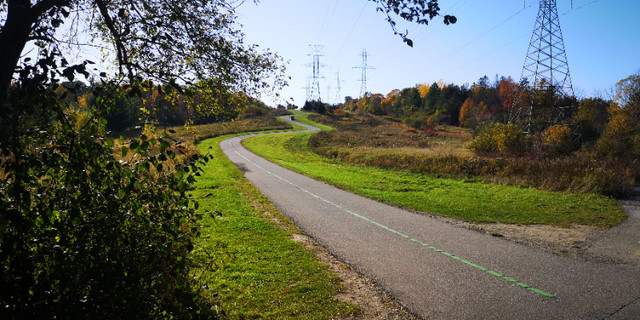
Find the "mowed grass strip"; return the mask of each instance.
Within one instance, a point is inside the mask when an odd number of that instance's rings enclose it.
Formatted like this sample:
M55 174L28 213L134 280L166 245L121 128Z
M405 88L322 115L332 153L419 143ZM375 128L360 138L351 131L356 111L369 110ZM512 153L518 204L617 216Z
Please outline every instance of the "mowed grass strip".
M219 143L224 137L203 140L197 145L203 154L211 153L214 157L197 181L193 195L198 199L203 216L201 233L192 255L199 266L193 269L193 274L202 284L206 295L219 306L224 319L332 319L358 312L358 307L338 301L334 297L341 289L338 278L329 272L327 266L320 263L314 255L301 244L290 240L292 234L299 231L270 204L242 175L220 150Z
M296 117L296 121L309 125L311 125L321 129L323 131L330 131L335 130L335 128L327 125L322 124L312 121L307 118L308 113L296 113L294 114Z
M424 174L347 164L315 154L308 146L308 139L312 133L288 133L277 135L252 137L244 141L245 146L256 153L282 166L364 196L391 204L419 211L447 217L452 217L475 223L544 224L566 227L574 225L584 225L608 227L621 223L627 217L614 199L602 196L553 192L520 187L460 180L437 178Z

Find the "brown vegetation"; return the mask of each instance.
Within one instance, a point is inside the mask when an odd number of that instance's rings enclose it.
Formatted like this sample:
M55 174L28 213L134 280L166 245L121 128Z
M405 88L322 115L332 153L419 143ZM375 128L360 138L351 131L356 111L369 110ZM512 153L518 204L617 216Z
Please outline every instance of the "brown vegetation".
M472 138L471 131L467 129L449 126L436 130L418 131L409 129L399 122L362 113L357 116L336 118L325 116L313 116L314 120L337 128L337 130L316 134L310 140L310 144L314 151L322 155L351 163L406 170L462 179L479 179L489 182L528 186L548 190L623 196L630 194L637 179L640 175L638 160L611 159L600 159L586 153L576 153L572 155L559 157L547 156L519 156L506 152L500 155L474 155L467 147ZM564 128L550 129L546 137L548 145L554 149L564 141ZM520 132L514 137L522 137Z
M553 87L539 88L516 83L510 78L503 77L492 83L485 76L470 86L459 86L442 82L391 91L386 96L379 94L367 94L357 99L346 98L344 103L331 106L326 113L341 117L341 121L325 118L340 130L315 136L311 141L313 149L321 154L354 163L422 172L443 176L529 186L550 190L601 194L613 196L628 196L640 181L640 75L636 74L617 82L615 99L590 98L580 99L557 92ZM469 130L454 129L465 134L456 137L451 130L459 125ZM443 125L447 130L433 130ZM394 119L385 123L381 119ZM370 114L388 118L376 118Z
M141 133L147 136L159 136L166 134L167 138L173 141L169 148L176 156L172 163L181 163L195 154L201 154L195 145L201 140L229 134L270 130L283 130L292 128L291 124L279 120L272 115L266 114L254 115L243 113L240 120L213 123L200 125L159 128L152 126L144 127L143 132L135 131L130 131L125 133L126 136L138 137ZM128 143L127 139L124 140L120 139L115 144L114 148L116 156L118 156L118 150ZM126 158L120 158L126 161L131 160Z

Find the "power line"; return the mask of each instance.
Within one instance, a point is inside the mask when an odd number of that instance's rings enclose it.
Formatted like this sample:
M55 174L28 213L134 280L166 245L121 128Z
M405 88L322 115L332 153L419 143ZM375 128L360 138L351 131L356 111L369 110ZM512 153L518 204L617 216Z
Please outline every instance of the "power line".
M521 35L505 44L491 51L481 55L478 55L475 59L468 62L461 66L466 66L478 61L479 60L485 57L501 50L517 42L526 36L527 36L527 33L526 33L521 34Z
M566 15L572 11L576 11L596 3L600 1L601 0L593 0L591 1L583 4L579 6L574 8L573 4L573 0L572 3L572 5L570 10L565 11L562 15Z
M461 67L467 66L489 55L499 51L506 47L507 47L517 42L527 35L527 33L523 33L516 38L508 41L504 44L492 50L481 55L476 56L475 58L463 64L458 66ZM578 6L574 5L572 10L568 10L560 15L566 15L572 12L593 4L598 2L601 0L594 0L587 3ZM525 4L525 8L527 8L526 6ZM528 6L531 7L531 5Z
M473 39L464 44L456 49L451 51L447 54L440 60L435 64L439 64L455 55L473 43L499 28L501 26L517 16L524 11L533 6L530 4L499 23L487 31Z
M344 41L340 47L336 55L337 56L339 56L343 49L349 39L350 36L358 23L364 12L369 2L370 1L366 1L357 18L354 22Z
M435 32L444 27L445 25L442 23L434 24L428 25L420 25L412 24L413 28L410 28L409 35L411 35L415 28L422 28L421 32L414 36L410 36L415 43L419 43L423 40L427 33ZM462 14L468 10L470 6L463 6L470 0L463 0L462 2L459 0L447 9L441 9L441 12L448 12L455 13L456 16ZM395 57L401 53L411 49L412 48L408 46L404 45L399 49L382 61L379 65L386 65L391 59ZM390 47L392 43L391 41L384 47ZM459 10L460 6L464 8L464 10Z
M318 44L322 39L326 30L328 21L331 20L330 17L333 17L337 4L338 0L335 0L328 3L327 9L324 16L323 21L320 28L320 32L318 36ZM331 14L328 13L331 12Z

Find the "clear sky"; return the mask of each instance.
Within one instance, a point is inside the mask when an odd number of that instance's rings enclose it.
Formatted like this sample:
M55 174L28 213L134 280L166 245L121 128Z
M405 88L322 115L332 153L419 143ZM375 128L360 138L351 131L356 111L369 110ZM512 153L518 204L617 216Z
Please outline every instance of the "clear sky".
M399 29L408 29L410 38L414 41L414 48L406 46L400 37L394 35L383 14L375 11L375 3L364 0L261 0L257 6L248 0L236 10L248 43L253 43L278 53L287 61L287 75L292 78L288 87L281 91L282 99L266 96L261 97L269 105L291 101L300 107L306 99L306 87L312 71L307 65L311 63L312 45L322 45L320 92L323 102L337 103L337 73L340 73L340 102L346 96L359 97L361 88L361 69L355 67L362 65L361 53L365 48L368 53L368 65L374 69L367 70L367 92L387 94L389 91L442 80L459 85L472 84L485 75L492 81L498 76L510 76L518 81L539 8L539 0L440 0L441 13L455 15L458 19L457 24L446 26L438 16L428 26L402 23ZM556 0L574 89L578 97L601 96L608 98L613 87L617 81L640 71L640 1L618 0L574 0L572 10L570 0Z

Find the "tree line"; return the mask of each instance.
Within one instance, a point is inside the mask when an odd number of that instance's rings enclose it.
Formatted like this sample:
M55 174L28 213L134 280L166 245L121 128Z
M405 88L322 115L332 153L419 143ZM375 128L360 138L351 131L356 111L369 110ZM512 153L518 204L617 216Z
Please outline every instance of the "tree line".
M64 102L67 112L75 114L80 117L80 122L96 113L106 120L106 129L111 132L117 133L142 127L147 122L159 127L165 127L206 124L232 120L247 114L266 114L270 108L260 100L241 92L228 95L224 97L218 97L214 107L207 101L212 97L205 97L200 91L176 90L170 87L153 86L150 82L138 88L127 86L111 87L109 104L100 98L103 87L99 84L76 81L62 83L52 92Z
M579 99L575 97L559 95L553 88L544 90L531 89L526 82L517 84L511 77L501 77L492 82L485 75L473 84L460 86L441 81L402 89L395 89L385 95L368 93L359 98L346 97L343 103L330 105L314 101L305 103L303 109L338 115L347 112L365 111L377 115L398 118L409 127L419 130L431 129L441 125L461 126L474 129L475 142L470 146L480 153L498 153L516 155L530 154L565 155L580 150L587 150L606 157L640 158L640 76L636 74L619 81L616 86L616 93L613 99L594 97ZM509 142L504 141L504 136L508 137Z

